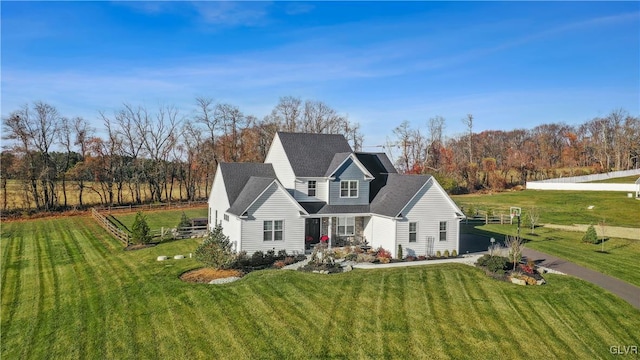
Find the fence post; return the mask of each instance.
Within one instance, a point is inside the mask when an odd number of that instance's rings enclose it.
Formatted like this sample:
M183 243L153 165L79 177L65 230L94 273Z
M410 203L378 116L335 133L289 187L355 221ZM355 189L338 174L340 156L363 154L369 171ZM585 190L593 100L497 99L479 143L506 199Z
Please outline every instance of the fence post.
M488 224L488 213L486 213L485 216L485 224Z

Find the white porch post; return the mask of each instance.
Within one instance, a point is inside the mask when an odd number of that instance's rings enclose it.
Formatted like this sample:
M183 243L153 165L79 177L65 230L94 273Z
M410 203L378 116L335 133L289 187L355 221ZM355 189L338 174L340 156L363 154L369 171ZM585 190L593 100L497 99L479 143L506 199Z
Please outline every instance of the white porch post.
M329 237L329 242L328 246L330 249L334 240L332 236L333 233L332 228L332 219L331 215L328 219L328 232L327 236Z

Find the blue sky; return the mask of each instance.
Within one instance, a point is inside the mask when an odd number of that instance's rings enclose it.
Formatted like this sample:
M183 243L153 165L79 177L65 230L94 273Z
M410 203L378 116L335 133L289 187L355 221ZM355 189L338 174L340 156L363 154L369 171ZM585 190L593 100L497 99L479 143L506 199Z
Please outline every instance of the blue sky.
M578 124L621 107L637 117L640 113L640 2L226 2L2 2L1 104L3 117L27 102L41 100L56 106L66 117L83 116L99 127L98 110L111 114L125 102L154 109L160 104L175 104L186 117L192 114L195 96L204 96L236 105L244 112L261 118L269 113L283 95L323 101L362 125L366 146L379 145L403 119L424 128L429 118L438 115L446 119L446 135L453 136L465 131L461 120L468 112L475 116L474 130L528 128L551 121Z

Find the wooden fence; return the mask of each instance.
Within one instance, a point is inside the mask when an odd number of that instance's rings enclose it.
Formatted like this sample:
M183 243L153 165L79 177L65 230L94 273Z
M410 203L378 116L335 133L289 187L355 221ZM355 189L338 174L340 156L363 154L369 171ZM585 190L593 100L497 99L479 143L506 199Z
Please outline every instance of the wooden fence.
M94 208L91 209L92 216L98 223L102 227L119 240L126 246L128 246L130 242L130 234L118 228L112 223L104 216L98 211Z
M98 211L111 213L114 212L131 212L141 210L149 210L172 209L176 209L197 207L201 207L207 204L207 201L201 201L176 202L164 203L156 203L136 205L120 206L106 206L94 208L98 210Z
M499 214L501 215L494 215L490 216L486 214L483 215L479 214L474 216L467 216L465 220L466 224L472 223L473 224L481 223L488 224L511 224L511 219L509 215ZM513 222L517 222L517 219L514 218Z

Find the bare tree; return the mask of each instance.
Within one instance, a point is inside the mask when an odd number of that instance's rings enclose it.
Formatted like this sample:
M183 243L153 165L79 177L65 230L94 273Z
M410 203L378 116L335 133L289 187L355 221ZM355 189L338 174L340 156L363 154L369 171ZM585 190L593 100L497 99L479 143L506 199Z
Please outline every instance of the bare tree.
M509 252L509 258L513 265L513 270L516 270L517 265L522 257L522 250L524 244L521 237L515 236L505 236L505 245Z
M536 225L538 223L540 216L538 209L534 206L529 209L527 215L531 228L531 234L534 234Z
M465 125L466 126L468 131L467 136L468 136L467 141L467 147L469 158L469 164L473 163L473 115L471 114L467 114L467 117L462 120L462 121Z

